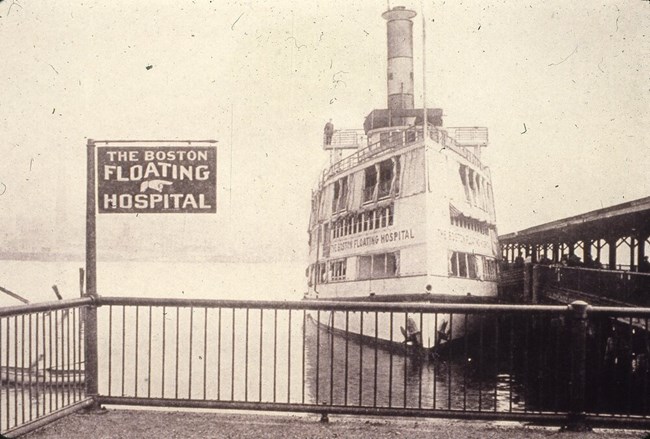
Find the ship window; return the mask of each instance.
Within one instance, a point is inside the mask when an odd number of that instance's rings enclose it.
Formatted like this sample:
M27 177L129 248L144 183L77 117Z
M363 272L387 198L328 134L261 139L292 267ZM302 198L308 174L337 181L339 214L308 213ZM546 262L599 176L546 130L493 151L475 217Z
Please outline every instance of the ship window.
M385 266L385 254L379 255L373 255L372 274L372 278L379 278L384 277L386 267Z
M475 279L478 278L477 271L476 260L476 256L474 255L468 254L467 256L468 268L468 272L469 278Z
M486 257L483 262L484 270L483 275L484 273L484 279L493 281L497 279L496 272L496 260L492 258L488 258Z
M360 256L359 259L359 276L358 274L359 279L370 279L371 275L372 261L372 256Z
M458 272L458 276L463 277L467 277L467 267L466 254L464 253L458 253L458 268L459 268Z
M348 192L347 177L340 179L334 183L333 187L332 212L335 213L346 209Z
M465 166L461 165L459 169L459 171L461 182L463 186L466 198L468 202L470 201L470 197L467 179L466 168Z
M323 283L327 282L327 275L326 264L324 263L320 263L318 267L319 268L319 272L318 276L319 280L319 283Z
M449 271L450 275L457 276L458 276L458 256L456 252L451 252L450 261L450 267Z
M496 261L492 258L486 258L482 256L473 254L469 254L461 252L451 252L450 256L449 275L454 276L475 279L482 278L486 280L496 280Z
M348 192L347 177L345 177L340 180L339 179L340 185L340 189L339 204L338 208L340 210L338 211L345 210L347 202L348 194Z
M373 230L374 228L374 218L376 214L376 210L375 210L368 212L369 222L368 220L369 230Z
M390 195L392 181L393 181L393 160L388 160L380 163L379 168L379 181L378 198L384 198Z
M374 217L374 221L375 227L376 229L381 227L381 210L377 209L378 210L373 211Z
M392 72L388 74L388 78L389 80L393 80L393 74Z
M374 165L365 169L364 196L364 202L371 201L374 199L374 193L375 187L377 183L377 170Z
M333 281L341 280L345 280L346 276L347 266L347 262L346 258L341 260L338 260L330 262L330 279Z
M309 265L307 269L308 283L308 287L312 287L313 285L313 265Z
M361 256L359 259L359 279L376 279L380 278L393 277L397 276L398 266L396 253L385 253L369 256Z
M397 275L397 262L395 253L389 253L387 254L386 255L386 276L392 277Z
M387 209L388 222L388 226L392 226L393 224L393 215L392 208L390 207L385 208Z
M394 172L393 185L392 190L395 195L399 195L400 187L399 183L400 177L400 157L398 156L393 159L394 165Z
M387 253L383 254L373 255L372 260L372 277L375 278L393 277L396 275L397 271L396 255L393 253Z

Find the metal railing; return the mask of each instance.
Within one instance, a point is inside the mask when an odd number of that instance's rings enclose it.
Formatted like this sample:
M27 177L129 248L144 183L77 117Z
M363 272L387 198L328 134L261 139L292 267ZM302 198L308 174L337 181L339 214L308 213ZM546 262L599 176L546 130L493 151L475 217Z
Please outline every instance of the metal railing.
M650 274L625 271L608 270L577 267L552 266L544 267L546 271L545 280L548 286L589 293L597 291L597 296L621 303L650 307Z
M375 142L343 159L335 163L328 169L324 171L321 180L349 169L357 165L367 159L388 150L398 150L412 145L417 142L422 141L423 135L423 131L422 127L410 127L410 128L392 132L383 133L379 141ZM428 128L429 137L436 142L462 156L479 169L484 170L488 167L483 165L478 157L469 150L465 144L461 144L455 139L445 130L430 126ZM452 130L457 130L460 128L455 128Z
M90 299L77 299L49 303L0 308L0 432L18 434L63 416L89 404L93 401L85 396L85 353L83 340L84 322L84 307L91 303Z
M430 127L429 132L429 137L433 140L445 147L450 149L466 159L478 168L482 170L487 169L487 166L483 165L478 157L465 147L468 146L458 142L456 139L449 135L447 131L443 129L439 129L435 127Z
M357 149L367 145L367 139L364 130L354 129L345 129L343 130L334 130L328 145L327 140L327 136L323 134L323 145L324 149Z
M422 140L422 128L418 129L414 127L405 130L397 131L388 133L378 141L368 145L367 147L356 152L338 162L333 164L330 168L323 173L323 179L351 168L369 158L391 149L395 150L403 148Z
M98 327L103 335L99 345L99 404L148 405L170 407L193 407L359 414L428 416L482 419L542 420L568 424L648 423L650 416L647 358L649 309L598 309L579 304L568 306L458 305L412 303L296 302L272 302L115 298L100 298ZM409 327L411 319L420 330L421 348L406 342L401 329ZM611 340L612 323L626 343ZM612 389L603 376L626 384ZM628 340L634 340L634 351L624 352ZM633 327L621 323L621 318L633 321ZM613 364L625 364L617 370L610 369ZM618 343L618 351L607 346ZM626 401L613 405L609 401Z
M24 379L11 386L3 385L1 402L3 416L13 413L8 429L9 433L43 414L76 409L78 405L106 404L310 412L324 414L358 414L542 421L572 426L599 425L650 425L649 308L593 308L583 303L561 306L531 306L458 304L300 301L290 302L203 300L98 297L94 302L96 313L86 313L89 320L97 315L97 361L85 361L86 367L76 367L92 349L83 350L79 307L89 304L88 300L69 301L49 313L69 307L76 310L64 338L42 332L43 323L32 333L47 341L35 348L27 323L23 343L16 352L14 344L15 332L5 330L6 326L22 328L22 318L48 321L46 308L2 311L2 342L11 344L2 357L5 365L23 364L17 358L52 348L47 364L68 369L81 376L97 376L97 394L64 382L49 389L43 381L29 387ZM38 403L26 404L30 389L44 392ZM30 406L36 413L35 417L27 414ZM43 403L52 394L52 403Z

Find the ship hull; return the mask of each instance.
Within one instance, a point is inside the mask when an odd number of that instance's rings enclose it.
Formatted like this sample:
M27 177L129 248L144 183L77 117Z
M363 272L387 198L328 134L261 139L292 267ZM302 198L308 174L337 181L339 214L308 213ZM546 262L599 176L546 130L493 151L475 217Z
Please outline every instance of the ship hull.
M318 328L347 339L396 353L429 357L472 334L476 333L484 322L484 318L476 314L392 312L330 311L310 311L310 319ZM492 303L497 299L493 297L475 298L449 296L437 300L433 298L423 300L421 295L404 295L397 300L393 297L376 298L374 301L394 303L424 303L428 304L443 303ZM353 299L342 300L353 303Z

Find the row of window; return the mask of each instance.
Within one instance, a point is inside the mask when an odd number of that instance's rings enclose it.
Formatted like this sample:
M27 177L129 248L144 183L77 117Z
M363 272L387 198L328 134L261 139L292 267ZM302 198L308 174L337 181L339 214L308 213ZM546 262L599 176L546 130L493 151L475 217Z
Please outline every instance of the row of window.
M393 277L397 277L398 273L398 257L397 253L383 253L379 254L362 256L358 257L358 273L357 280L379 279ZM348 266L347 268L348 258L343 258L317 264L311 265L308 270L309 280L309 286L313 286L315 279L320 284L329 282L340 281L348 279Z
M487 212L490 201L490 184L480 175L471 168L464 165L460 165L459 170L460 177L464 190L467 201L470 204L478 207Z
M485 235L489 235L489 226L485 223L472 218L461 217L451 216L451 224L455 226L460 227L480 233Z
M449 270L449 275L453 276L473 279L496 280L497 275L496 260L485 256L454 251L450 253Z
M400 158L397 156L366 168L363 170L363 186L361 189L361 196L363 204L387 198L392 195L399 195ZM349 180L352 176L347 176L341 178L334 182L333 186L332 213L335 214L346 210L348 202L354 189L354 185Z
M400 157L397 156L369 167L364 170L364 183L363 202L370 202L385 198L391 195L391 191L396 196L399 192L400 162Z
M497 280L497 266L495 258L461 252L450 252L450 258L449 275L451 276L492 281ZM358 260L358 273L357 280L365 280L397 277L399 272L399 257L397 252L360 256ZM348 269L348 258L343 258L309 266L309 287L317 279L319 284L330 282L346 280Z
M371 230L388 227L393 225L393 206L391 206L377 208L354 215L346 216L335 221L332 226L332 238L338 238Z

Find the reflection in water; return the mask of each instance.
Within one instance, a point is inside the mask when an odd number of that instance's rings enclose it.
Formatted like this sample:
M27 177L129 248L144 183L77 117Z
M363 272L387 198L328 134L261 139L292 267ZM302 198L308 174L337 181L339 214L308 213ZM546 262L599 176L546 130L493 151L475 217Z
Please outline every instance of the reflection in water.
M496 373L495 367L485 362L492 370L483 370L473 356L454 355L453 349L444 353L436 361L430 361L417 356L410 356L405 352L394 352L333 334L322 328L318 331L315 323L308 321L306 351L306 376L309 399L314 403L371 407L416 408L448 410L477 410L486 411L523 410L523 399L517 394L509 375ZM459 354L465 354L465 349L457 349Z

